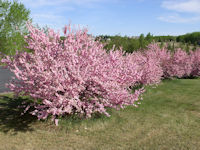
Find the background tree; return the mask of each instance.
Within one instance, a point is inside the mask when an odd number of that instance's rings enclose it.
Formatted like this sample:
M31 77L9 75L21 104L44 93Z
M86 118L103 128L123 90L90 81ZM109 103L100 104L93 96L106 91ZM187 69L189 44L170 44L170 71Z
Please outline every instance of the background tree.
M150 32L146 35L145 40L149 41L147 42L150 43L153 41L153 34L152 36Z
M145 44L145 39L144 34L141 34L139 38L140 46L142 48L144 48Z
M28 21L32 22L33 21L29 18L30 12L30 10L26 9L24 5L23 4L18 2L15 0L11 2L12 1L4 0L0 0L0 52L1 52L5 54L11 55L15 54L15 51L18 50L25 50L24 48L25 44L24 35L28 34L28 30L26 28L26 22Z

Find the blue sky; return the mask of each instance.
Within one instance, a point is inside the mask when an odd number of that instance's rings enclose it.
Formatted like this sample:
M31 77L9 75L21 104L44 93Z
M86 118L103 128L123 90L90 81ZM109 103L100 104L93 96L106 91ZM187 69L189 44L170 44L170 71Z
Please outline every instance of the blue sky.
M18 0L21 2L31 11L31 18L33 18L33 22L37 23L41 26L47 26L57 31L58 29L61 31L65 25L71 22L72 25L79 25L82 27L87 27L90 33L94 35L115 35L119 34L123 36L125 35L130 36L137 36L142 33L146 34L149 32L155 35L178 35L196 31L200 31L200 0Z

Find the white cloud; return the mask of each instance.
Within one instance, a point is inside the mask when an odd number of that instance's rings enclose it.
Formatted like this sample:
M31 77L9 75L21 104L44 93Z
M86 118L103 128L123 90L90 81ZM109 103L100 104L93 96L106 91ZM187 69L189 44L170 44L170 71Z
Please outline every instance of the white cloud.
M200 13L200 0L167 0L163 1L163 2L161 6L162 6L162 7L167 9L172 10L179 12L183 12L196 13Z
M39 23L37 24L41 27L47 26L46 25L51 28L55 30L56 32L59 28L60 31L64 26L64 25L68 23L69 21L68 19L61 15L57 15L52 13L47 12L49 13L43 14L37 13L30 16L33 18L34 23Z
M41 27L47 26L55 30L60 29L61 31L63 27L70 22L70 18L71 20L76 14L81 12L82 7L92 9L96 8L95 9L103 4L114 3L119 1L121 0L19 0L19 2L22 2L25 6L27 8L31 10L31 12L30 16L33 20L33 23L36 23ZM79 16L75 18L75 19L79 18ZM81 25L85 27L87 26L85 25ZM75 11L78 10L77 12ZM84 13L83 16L85 15ZM72 22L73 24L73 19Z
M44 19L45 20L49 19L56 20L54 19L59 20L65 18L62 16L51 14L35 14L31 16L37 19L40 18L42 21Z
M200 20L200 16L188 17L183 17L178 14L172 14L170 15L162 16L158 17L158 19L165 22L174 23L192 23L199 22Z
M171 12L175 12L173 14L167 15L163 15L157 18L160 20L165 22L174 23L193 23L200 22L200 0L164 0L161 5L161 7Z
M61 6L68 5L74 5L72 4L79 5L88 5L93 4L95 3L105 1L103 0L21 0L21 2L22 2L28 6L33 7L49 6L54 6L63 5Z
M60 30L66 25L64 24L68 24L70 20L69 19L71 18L67 18L66 14L69 12L71 13L73 11L78 8L75 6L85 6L92 7L90 6L106 0L18 0L21 2L29 9L31 10L31 15L30 15L33 20L33 23L36 23L41 27L47 26L55 30L60 29Z

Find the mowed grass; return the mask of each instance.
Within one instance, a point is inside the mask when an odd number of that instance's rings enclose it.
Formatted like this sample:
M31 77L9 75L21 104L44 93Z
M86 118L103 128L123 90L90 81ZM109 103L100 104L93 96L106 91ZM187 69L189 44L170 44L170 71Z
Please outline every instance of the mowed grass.
M16 100L12 98L12 94L5 94L0 96L0 149L5 150L71 150L75 149L80 150L200 150L200 79L177 79L175 80L165 80L160 83L157 88L147 87L141 103L138 108L130 107L119 111L112 109L109 110L111 117L109 118L102 116L95 116L90 119L82 120L75 117L69 117L60 121L58 128L53 124L50 119L46 121L40 121L28 114L20 116L22 110L17 107L23 99L22 97Z

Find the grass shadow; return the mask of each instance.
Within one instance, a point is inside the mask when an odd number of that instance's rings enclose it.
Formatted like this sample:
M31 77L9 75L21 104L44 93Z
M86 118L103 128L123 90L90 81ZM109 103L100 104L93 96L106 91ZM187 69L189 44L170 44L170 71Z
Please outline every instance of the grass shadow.
M93 123L99 121L105 121L109 119L109 117L108 117L104 114L99 113L95 112L97 113L92 114L90 118L86 118L86 116L82 117L81 117L77 115L68 115L60 118L62 122L66 125L67 124L72 124L74 126L79 125L85 122ZM107 111L111 116L112 112L112 108L107 108Z
M25 108L18 108L24 101L28 100L28 99L20 97L16 99L13 98L8 96L2 95L0 95L0 130L4 132L4 133L8 133L9 131L13 131L16 135L18 131L19 132L33 131L33 128L31 128L30 124L38 120L37 119L37 118L28 113L28 112L23 115L20 114L23 113L24 109Z
M101 121L105 121L110 119L103 114L99 114L99 113L92 114L92 117L90 118L81 117L77 115L68 115L59 118L59 128L55 126L54 122L51 121L51 117L49 117L45 120L41 120L39 121L44 123L40 124L33 125L34 122L38 121L37 117L30 114L28 113L31 111L31 107L29 111L28 111L23 115L20 114L23 113L25 108L19 108L18 106L22 106L22 102L27 102L27 104L30 100L29 98L19 97L15 99L11 96L4 95L0 95L0 131L6 133L10 133L14 135L20 132L34 131L35 127L38 128L38 127L45 130L59 130L63 128L64 129L74 129L75 127L79 127L78 128L84 124L89 124ZM112 109L108 109L109 114L112 114Z

